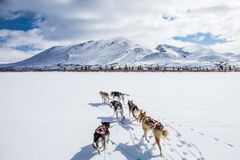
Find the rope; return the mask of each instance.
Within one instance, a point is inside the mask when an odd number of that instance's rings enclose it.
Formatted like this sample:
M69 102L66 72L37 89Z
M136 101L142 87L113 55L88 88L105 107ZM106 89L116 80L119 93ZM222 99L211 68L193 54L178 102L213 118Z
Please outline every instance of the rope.
M139 153L138 153L136 145L133 138L132 134L130 130L128 130L130 135L131 140L135 148L135 150L139 159L141 159Z
M137 148L132 135L130 130L129 129L130 136L133 143L135 147L135 150L138 156L137 160L142 160L140 157L139 152L138 154ZM114 143L118 146L116 147L123 148L121 147L114 142L108 138L114 145ZM118 125L119 128L120 124L116 122L117 123L112 126L111 127L111 128L117 125ZM114 135L116 133L115 131ZM117 131L117 130L116 129L116 131ZM125 149L124 150L125 152ZM128 153L129 153L129 152L128 151Z
M117 123L113 125L108 128L113 128L114 126L119 125L118 122L114 122L112 123Z
M104 160L106 160L106 147L104 150Z

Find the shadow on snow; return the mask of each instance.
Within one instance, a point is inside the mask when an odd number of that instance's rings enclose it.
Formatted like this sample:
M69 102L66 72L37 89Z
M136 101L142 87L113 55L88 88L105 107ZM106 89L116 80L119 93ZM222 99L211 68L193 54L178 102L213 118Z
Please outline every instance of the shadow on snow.
M92 146L92 144L89 144L89 145L82 147L81 150L72 157L71 160L82 160L83 158L86 159L90 159L96 155L98 155L96 151Z
M93 107L98 107L106 105L105 103L89 103L87 104Z

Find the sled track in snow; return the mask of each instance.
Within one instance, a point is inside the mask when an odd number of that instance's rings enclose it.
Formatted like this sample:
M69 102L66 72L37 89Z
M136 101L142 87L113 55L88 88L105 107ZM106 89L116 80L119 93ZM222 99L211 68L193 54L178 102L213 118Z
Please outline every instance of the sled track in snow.
M224 142L226 141L219 139L221 138L214 137L202 132L197 130L193 128L188 128L181 124L177 123L176 122L171 120L166 120L168 119L164 118L165 121L170 121L168 122L176 125L181 128L185 128L185 129L197 134L201 136L204 136L216 142L222 143L223 144L228 147L234 148L234 145L228 142Z
M169 130L170 134L165 140L166 141L162 141L162 144L169 150L165 151L169 153L166 155L176 155L173 157L179 157L176 159L185 160L203 160L205 159L202 153L197 147L194 143L187 139L174 125L170 125L168 122L164 121L163 124L165 124L166 128Z

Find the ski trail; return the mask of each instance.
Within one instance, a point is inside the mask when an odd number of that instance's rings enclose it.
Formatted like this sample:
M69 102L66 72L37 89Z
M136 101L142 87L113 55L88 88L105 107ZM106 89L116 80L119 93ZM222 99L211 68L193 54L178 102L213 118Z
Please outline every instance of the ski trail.
M221 143L229 147L235 148L233 147L235 146L231 144L220 139L221 138L213 137L202 132L195 130L197 129L192 128L188 128L189 130L193 132L202 136L204 136L208 137L208 138L213 140L214 141ZM171 120L170 122L179 126L180 127L187 128L182 126L184 125L177 123L176 122ZM168 119L164 118L162 119L166 120Z
M202 153L195 144L191 142L191 144L198 152L201 157L199 158L203 160L205 159L202 154Z
M195 144L188 140L187 139L178 129L178 127L182 128L183 126L184 125L179 125L173 121L171 121L169 122L165 117L165 121L163 122L168 130L170 131L171 135L166 139L167 143L166 143L169 147L170 152L173 153L177 154L178 158L182 160L195 159L197 160L204 159L202 153ZM170 122L171 123L173 124L171 126ZM194 130L193 128L192 130Z

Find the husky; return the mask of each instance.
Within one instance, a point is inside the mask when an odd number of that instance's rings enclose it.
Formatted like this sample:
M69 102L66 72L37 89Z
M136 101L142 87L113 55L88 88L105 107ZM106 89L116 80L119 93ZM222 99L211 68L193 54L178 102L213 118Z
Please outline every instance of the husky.
M125 118L123 114L123 107L121 103L121 102L114 100L112 101L111 101L109 105L111 109L113 107L115 113L118 120L119 120L119 113L121 116L121 120L123 120Z
M101 138L100 136L96 142L92 144L93 148L95 148L97 150L98 154L99 154L106 149L106 144L108 143L107 140L108 139L107 136L102 136Z
M113 100L116 96L118 100L121 101L121 99L124 104L124 96L129 96L129 94L123 93L116 91L112 91L110 95L113 97Z
M101 97L103 102L108 104L109 102L109 94L107 92L101 91L99 93Z
M129 117L130 117L132 113L132 116L136 119L137 119L137 115L138 116L140 112L139 111L139 107L138 109L137 105L134 104L132 99L131 102L129 99L128 102L129 113Z
M99 155L100 153L100 152L106 149L106 145L109 141L109 137L110 133L109 130L110 126L110 122L102 122L102 126L101 124L96 130L95 128L93 143L92 142L93 149L94 147L97 151Z
M155 143L152 145L158 145L160 152L160 156L162 156L162 149L160 143L160 141L162 137L164 138L168 136L168 130L164 129L164 127L159 121L155 120L146 114L146 112L142 111L141 112L138 117L139 122L142 124L142 128L144 132L144 136L146 141L149 142L149 140L147 140L147 133L148 131L152 131L153 134L155 139Z

